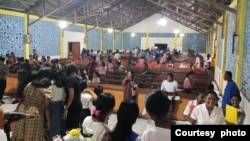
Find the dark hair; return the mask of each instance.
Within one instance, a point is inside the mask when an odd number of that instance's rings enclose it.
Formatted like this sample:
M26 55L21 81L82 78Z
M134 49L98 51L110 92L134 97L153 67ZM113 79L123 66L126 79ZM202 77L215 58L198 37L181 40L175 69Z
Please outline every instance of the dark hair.
M194 74L192 71L187 73L186 72L186 77L190 77L189 76Z
M56 87L61 87L59 88L64 87L66 86L66 77L63 71L58 69L53 69L55 70L51 69L55 72L53 72L53 76L52 76L54 81L54 85L55 83Z
M212 95L216 96L217 100L219 100L219 98L216 92L211 90L210 90L206 92L205 97L210 94L214 94Z
M0 61L4 62L5 60L5 58L1 56L0 57Z
M168 113L170 105L170 101L167 96L168 95L166 95L162 92L159 90L154 90L156 91L152 91L147 97L146 102L145 106L146 104L146 109L150 116L151 114L153 115L159 119L165 119L168 115Z
M81 81L80 79L80 90L81 92L88 87L87 80L86 79L82 79Z
M100 111L100 115L99 116L103 116L107 114L108 112L114 108L115 104L115 100L114 96L110 93L101 93L98 97L96 101L95 100L95 104L96 110L99 110ZM91 116L95 117L99 117L94 114Z
M102 92L103 94L103 87L99 85L95 87L94 90L95 93L98 97Z
M131 72L131 77L133 80L134 76L134 71L132 70L128 70L127 73L130 72Z
M239 100L240 102L242 99L239 93L235 93L231 95L230 98L231 100L233 97L237 97Z
M69 76L73 73L77 73L77 69L76 65L72 63L67 63L69 64L66 64L65 68L66 66L66 72L67 76Z
M168 73L167 76L170 76L172 78L172 82L174 80L173 76L174 78L173 73Z
M214 85L211 83L209 83L208 88L208 90L212 90L213 92L214 88Z
M225 71L225 76L226 74L229 78L230 80L232 77L232 72L228 71Z
M139 114L139 108L137 104L134 101L130 100L126 100L121 103L117 112L117 123L115 127L113 132L111 132L111 134L112 140L117 141L123 141L132 140L131 138L130 140L130 135L132 132L132 127L134 123L135 123L137 118Z
M34 78L32 81L31 85L32 85L39 88L46 88L50 86L51 85L52 75L52 69L47 67L43 67L45 68L41 68L37 73L38 74L33 74L37 76L36 78L32 77Z

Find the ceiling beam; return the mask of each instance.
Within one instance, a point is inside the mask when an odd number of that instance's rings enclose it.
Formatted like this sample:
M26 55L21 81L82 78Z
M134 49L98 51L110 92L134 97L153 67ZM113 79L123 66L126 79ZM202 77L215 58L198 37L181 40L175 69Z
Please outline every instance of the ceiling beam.
M222 23L210 18L211 17L208 17L202 13L198 13L197 11L197 13L189 9L184 8L186 7L181 6L171 3L167 4L170 5L175 6L175 7L187 12L196 16L201 17L199 18L204 18L204 19L213 23L218 23L216 24L222 25Z
M178 8L181 9L183 11L185 11L196 16L201 17L199 18L204 18L204 19L213 23L218 23L216 24L222 25L222 23L212 19L201 13L196 12L192 10L186 8L182 6L180 6L175 3L169 3L166 5L171 5L175 7L177 10ZM152 0L147 0L147 1L152 3L153 4L157 5L157 6L161 7L161 5L160 5L156 2ZM166 8L166 6L165 6L161 8Z
M34 12L34 13L40 17L42 16L38 13L40 12L38 12L32 8L27 5L23 0L18 0L25 8L29 10Z
M167 8L166 7L166 11L169 11L167 12L171 14L169 15L173 15L174 14L178 17L180 17L180 19L183 18L187 19L185 20L190 20L191 19L190 16L188 16L182 13L175 13L177 12L171 9ZM207 23L200 23L203 25L208 28L212 28L212 25L208 25ZM191 23L196 25L197 23L196 24L194 20L194 23ZM176 20L178 20L177 17ZM205 20L202 18L201 18L201 19Z
M71 2L75 0L68 0L68 1L59 7L55 9L49 13L40 17L32 22L28 24L30 25L29 26L44 18L45 18L57 11L63 8L69 4Z
M221 3L211 0L206 0L202 2L209 3L214 7L216 7L227 11L231 12L235 14L237 13L237 10L233 8L227 6Z

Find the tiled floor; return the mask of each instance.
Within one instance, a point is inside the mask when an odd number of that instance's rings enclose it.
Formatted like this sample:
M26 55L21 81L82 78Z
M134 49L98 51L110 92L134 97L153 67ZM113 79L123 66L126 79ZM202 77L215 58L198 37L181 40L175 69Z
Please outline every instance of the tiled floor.
M133 127L133 130L138 133L142 133L145 129L148 129L146 128L151 126L149 124L148 126L148 121L144 119L138 118L136 122ZM3 99L6 104L1 105L0 107L6 112L10 112L14 110L15 110L15 109L17 105L18 104L11 104L12 100L10 97L5 96L4 99ZM112 114L109 119L109 125L110 129L113 129L117 121L116 116L116 114ZM3 130L1 128L0 130L0 141L7 141L6 136Z

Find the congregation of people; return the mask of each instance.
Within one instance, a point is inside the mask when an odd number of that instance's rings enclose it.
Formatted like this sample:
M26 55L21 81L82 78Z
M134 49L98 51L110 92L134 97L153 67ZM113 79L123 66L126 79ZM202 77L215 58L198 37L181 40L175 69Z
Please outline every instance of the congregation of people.
M178 84L174 77L173 73L167 73L167 79L162 81L160 89L153 90L146 95L144 112L148 115L147 119L153 121L152 127L147 129L141 134L135 132L132 127L135 123L140 114L137 99L137 89L134 71L130 69L132 66L141 68L141 73L146 75L152 66L152 62L155 61L154 68L174 68L174 62L173 55L181 56L181 52L173 53L168 50L166 51L151 49L142 50L135 48L128 51L128 60L124 60L119 50L103 52L83 49L80 58L69 58L61 64L60 59L52 59L48 56L39 57L39 53L35 50L28 60L23 57L16 58L14 53L0 57L0 103L4 104L2 99L6 85L6 78L13 65L18 78L15 98L12 102L13 104L18 103L16 111L34 115L33 119L22 119L16 122L11 139L13 141L43 141L46 134L51 141L56 135L65 136L67 131L74 129L81 128L81 135L86 127L92 129L92 141L163 141L170 140L170 135L171 125L180 124L178 121L174 121L171 114L175 108L175 99L178 95L179 90L178 86L183 85L184 92L188 94L197 93L197 98L188 102L183 113L185 124L192 125L223 125L230 124L238 125L243 124L245 113L239 105L241 101L240 92L232 77L231 71L225 71L224 78L227 84L220 102L219 94L214 91L213 83L213 69L211 65L212 59L209 54L203 58L197 52L195 62L188 62L184 59L178 68L184 68L189 70L182 84ZM113 112L116 100L112 93L105 93L101 83L100 75L115 71L122 72L126 74L120 84L123 86L123 101L121 102L117 112L117 122L114 129L110 129L108 125L109 117ZM207 86L207 90L199 91L193 91L194 82L192 77L197 68L204 69L209 75L209 82L212 86ZM238 123L230 123L225 119L226 109L226 105L230 105L238 109ZM87 69L82 69L76 66L80 61L87 65ZM93 90L88 87L92 83L97 84ZM44 128L48 129L48 133L44 131Z

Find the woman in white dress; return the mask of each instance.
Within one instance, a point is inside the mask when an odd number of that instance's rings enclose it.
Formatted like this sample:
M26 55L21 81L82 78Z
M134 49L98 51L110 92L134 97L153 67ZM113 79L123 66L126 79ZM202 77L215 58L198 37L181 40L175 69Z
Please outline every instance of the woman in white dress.
M210 91L206 94L205 99L205 103L199 105L194 108L191 115L190 121L192 124L201 125L225 125L226 123L225 119L224 118L223 110L220 108L216 106L217 102L218 102L218 98L217 94L213 91Z

